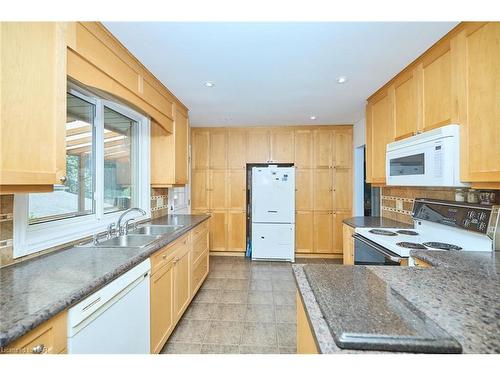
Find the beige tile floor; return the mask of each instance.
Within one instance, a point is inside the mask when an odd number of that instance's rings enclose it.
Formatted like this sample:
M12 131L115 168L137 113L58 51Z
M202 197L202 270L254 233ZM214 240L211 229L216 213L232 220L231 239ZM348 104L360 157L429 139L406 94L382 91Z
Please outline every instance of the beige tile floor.
M163 349L161 353L174 354L228 354L232 353L249 354L287 354L296 353L296 306L295 297L296 287L290 263L280 262L253 262L241 257L231 257L211 256L210 261L210 273ZM319 259L309 260L297 259L297 263L310 263L339 262Z

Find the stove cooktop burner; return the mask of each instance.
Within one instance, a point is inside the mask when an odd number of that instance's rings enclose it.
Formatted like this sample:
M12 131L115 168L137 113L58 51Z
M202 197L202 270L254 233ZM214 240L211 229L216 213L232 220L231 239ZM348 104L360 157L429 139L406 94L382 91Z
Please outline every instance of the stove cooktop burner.
M438 242L426 242L422 244L426 246L427 247L442 250L461 250L462 248L458 246L446 243Z
M396 232L399 234L408 235L412 235L412 236L420 234L418 232L411 230L397 230Z
M371 229L369 232L373 234L389 236L397 236L397 233L396 233L392 231L381 229Z
M410 242L399 242L395 244L397 245L404 248L417 249L421 249L423 250L428 249L423 245L418 243Z

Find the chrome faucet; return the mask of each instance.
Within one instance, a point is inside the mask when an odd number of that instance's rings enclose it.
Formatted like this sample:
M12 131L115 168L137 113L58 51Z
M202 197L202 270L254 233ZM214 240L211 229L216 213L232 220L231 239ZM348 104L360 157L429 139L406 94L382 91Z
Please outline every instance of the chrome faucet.
M122 221L123 219L128 213L136 211L141 213L144 217L146 215L146 211L140 208L134 207L128 209L122 213L118 219L117 224L117 228L119 232L119 235L123 235L126 234L127 230L126 225L127 227L128 220L127 222L123 227L122 225Z

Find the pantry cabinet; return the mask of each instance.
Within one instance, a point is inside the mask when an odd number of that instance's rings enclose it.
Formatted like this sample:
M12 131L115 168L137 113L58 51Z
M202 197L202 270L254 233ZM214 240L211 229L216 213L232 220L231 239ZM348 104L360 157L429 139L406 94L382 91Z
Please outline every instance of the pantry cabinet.
M0 22L0 29L0 94L1 115L0 126L0 194L9 194L19 192L51 191L54 184L59 184L64 181L66 164L66 40L68 31L65 23L45 22Z
M195 128L191 130L193 162L191 194L191 205L193 212L206 212L212 215L210 227L210 252L244 252L246 248L247 184L247 163L293 163L296 168L295 180L296 186L295 204L296 216L296 252L300 254L321 254L335 257L341 255L342 241L342 233L335 227L334 212L351 212L352 200L352 155L353 145L352 126L338 125L334 126L302 126L254 128ZM327 216L327 223L323 222L318 218ZM208 164L203 162L208 159Z

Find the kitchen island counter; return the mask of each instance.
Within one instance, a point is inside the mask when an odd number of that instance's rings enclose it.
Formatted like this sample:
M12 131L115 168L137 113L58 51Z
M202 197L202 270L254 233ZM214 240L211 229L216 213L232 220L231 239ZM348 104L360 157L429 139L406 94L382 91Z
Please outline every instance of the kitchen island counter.
M327 315L330 308L329 304L346 304L344 310L350 313L341 317L346 320L346 326L355 327L357 322L364 321L377 322L380 314L384 315L384 301L380 301L380 306L370 309L363 309L367 295L384 295L394 293L400 296L413 306L419 314L435 323L460 344L464 353L500 353L500 324L498 319L500 287L499 279L496 271L498 264L494 257L484 261L490 271L479 275L476 268L468 271L453 266L462 264L457 261L446 262L439 254L441 265L432 268L375 266L305 265L294 265L293 269L300 297L304 305L319 352L324 353L374 353L366 350L343 350L337 345L332 332L335 328L328 322ZM344 274L346 269L341 267L363 268L363 272L356 272L356 278L340 284L344 288L352 288L349 299L343 298L341 294L333 298L318 295L317 289L313 288L314 284L334 284L339 282L338 278ZM370 283L374 276L383 283ZM383 334L383 323L378 327ZM377 300L370 302L377 305Z

